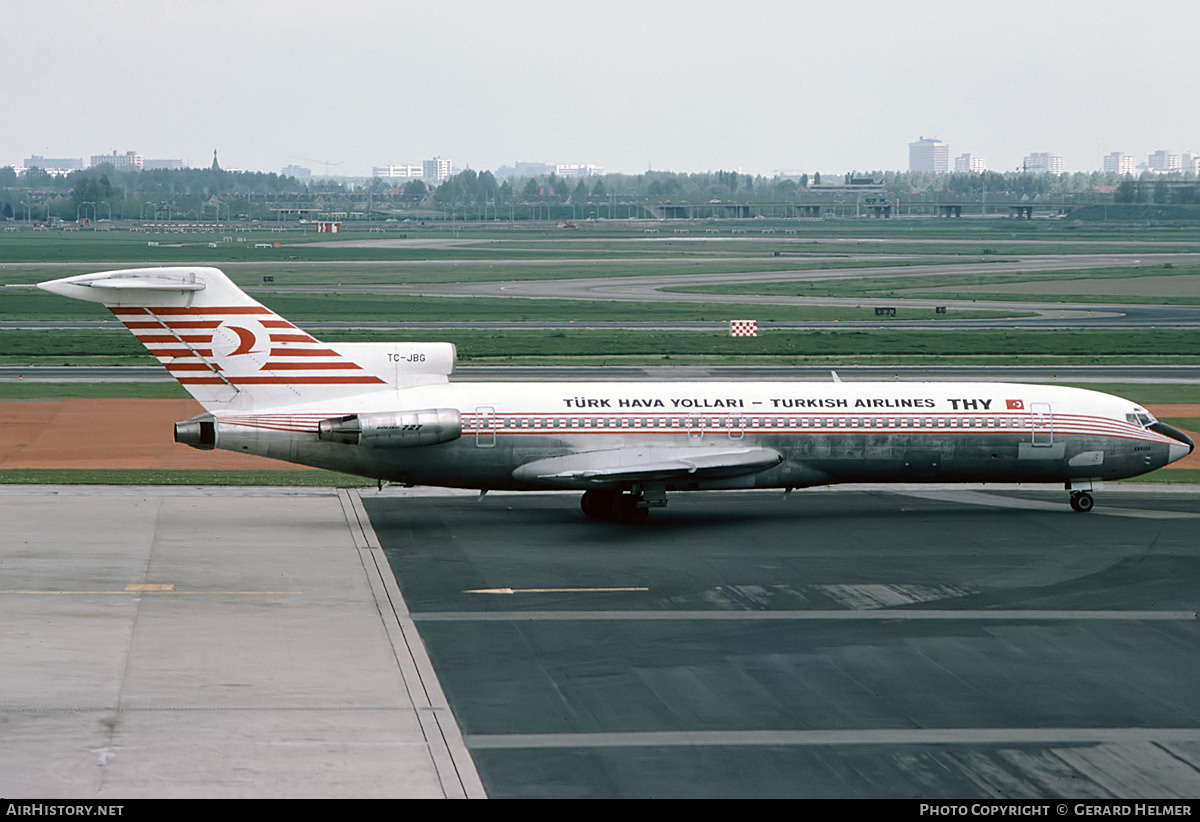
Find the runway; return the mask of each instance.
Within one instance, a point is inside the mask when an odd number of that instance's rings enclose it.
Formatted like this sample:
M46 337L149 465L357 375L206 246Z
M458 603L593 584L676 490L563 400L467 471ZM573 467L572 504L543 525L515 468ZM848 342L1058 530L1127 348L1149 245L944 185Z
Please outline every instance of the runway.
M0 487L6 538L0 545L0 654L17 662L0 672L0 794L128 799L142 796L839 797L1193 797L1200 792L1200 712L1193 689L1200 667L1198 603L1200 496L1195 488L1115 485L1099 493L1093 514L1074 514L1060 491L1034 487L904 486L678 495L643 528L593 523L580 515L576 494L465 494L426 489L343 492L289 489Z

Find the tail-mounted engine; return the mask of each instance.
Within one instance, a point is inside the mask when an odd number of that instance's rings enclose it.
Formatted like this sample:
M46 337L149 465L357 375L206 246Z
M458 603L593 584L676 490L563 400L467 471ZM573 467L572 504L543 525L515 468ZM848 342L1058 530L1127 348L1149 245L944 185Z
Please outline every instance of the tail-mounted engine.
M202 415L189 420L175 423L174 430L174 436L175 442L188 445L201 450L213 450L216 446L216 421L211 415Z
M433 445L458 439L462 433L462 423L458 409L443 409L357 414L321 420L318 425L318 438L322 441L376 447L409 447Z

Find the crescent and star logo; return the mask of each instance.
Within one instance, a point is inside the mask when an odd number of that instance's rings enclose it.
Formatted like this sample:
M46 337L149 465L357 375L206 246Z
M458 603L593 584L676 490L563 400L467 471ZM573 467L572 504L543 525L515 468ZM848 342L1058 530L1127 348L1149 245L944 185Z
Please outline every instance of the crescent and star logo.
M237 334L239 341L238 346L226 356L235 356L250 353L257 340L256 334L249 329L238 326L230 326L229 329Z
M224 322L214 331L212 339L213 356L224 370L238 371L257 370L262 368L270 351L270 333L257 321L248 317Z

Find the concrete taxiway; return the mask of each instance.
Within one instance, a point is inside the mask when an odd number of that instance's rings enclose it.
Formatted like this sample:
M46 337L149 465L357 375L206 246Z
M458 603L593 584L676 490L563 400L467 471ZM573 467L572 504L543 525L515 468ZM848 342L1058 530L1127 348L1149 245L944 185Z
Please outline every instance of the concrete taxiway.
M1062 490L906 486L767 493L677 495L642 528L583 522L573 497L535 494L482 499L376 497L364 500L488 791L492 797L924 797L928 798L1191 797L1200 792L1200 712L1193 695L1200 664L1195 579L1200 568L1200 494L1114 490L1100 495L1095 513L1079 516L1068 510Z
M631 796L1044 797L1193 797L1200 793L1200 712L1193 690L1200 668L1198 604L1200 489L1115 485L1100 492L1091 514L1070 512L1063 491L1033 487L898 486L678 495L643 528L587 521L574 494L471 494L421 489L333 490L1 487L0 621L0 794L73 798L379 796L607 797Z
M0 659L0 795L40 798L115 799L159 797L456 797L484 795L465 748L355 495L328 490L29 487L0 487L0 518L5 525L0 545Z

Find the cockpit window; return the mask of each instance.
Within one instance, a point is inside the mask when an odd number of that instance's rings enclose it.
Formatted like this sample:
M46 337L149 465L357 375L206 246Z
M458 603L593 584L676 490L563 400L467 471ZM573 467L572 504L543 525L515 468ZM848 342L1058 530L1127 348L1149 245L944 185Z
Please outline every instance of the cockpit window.
M1128 423L1139 425L1143 427L1148 427L1156 422L1155 418L1148 412L1140 408L1126 414L1126 419Z

